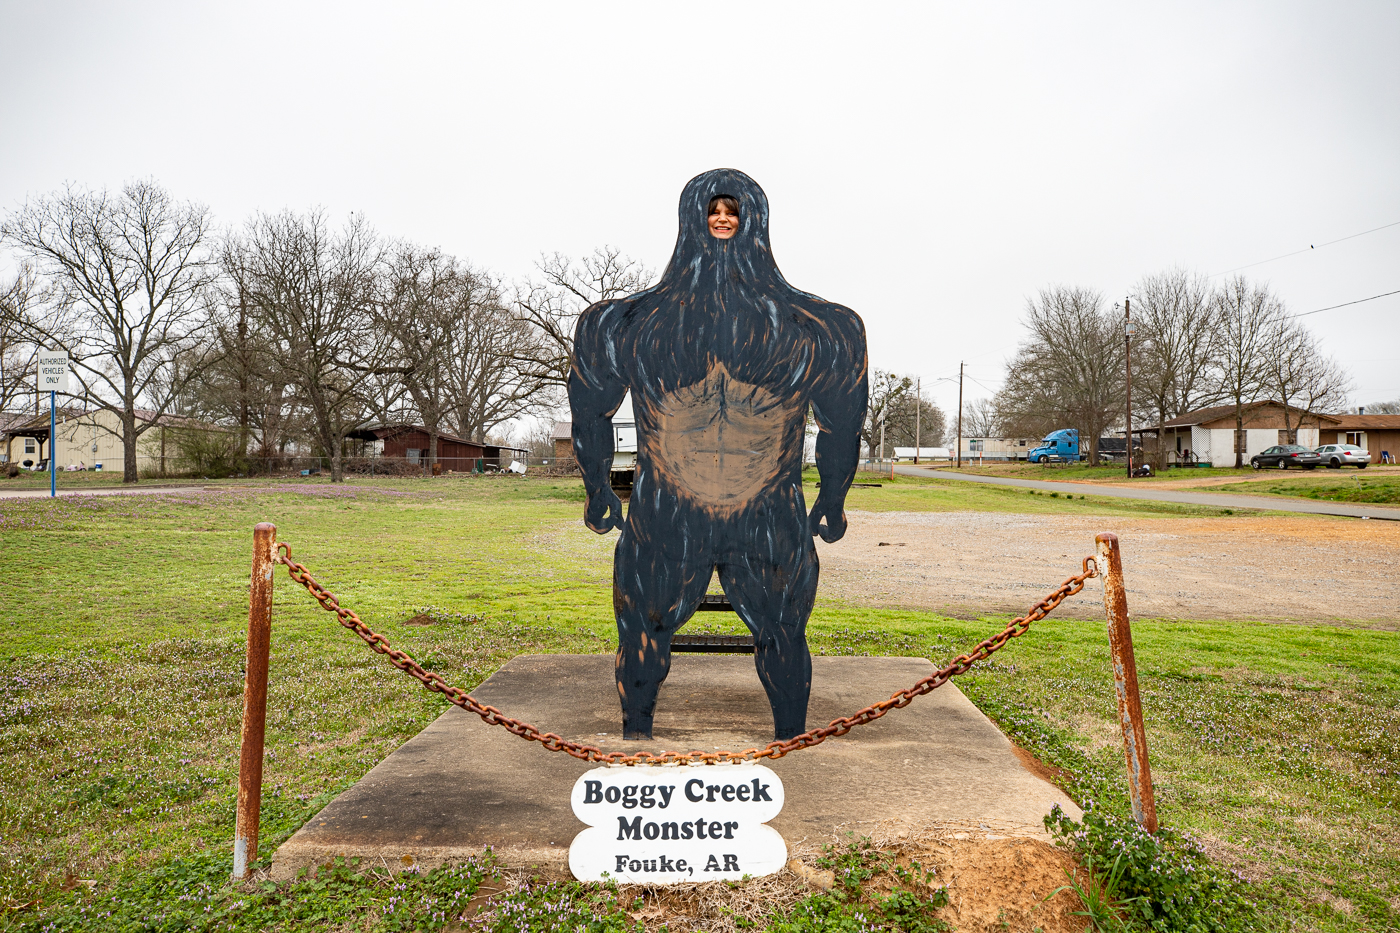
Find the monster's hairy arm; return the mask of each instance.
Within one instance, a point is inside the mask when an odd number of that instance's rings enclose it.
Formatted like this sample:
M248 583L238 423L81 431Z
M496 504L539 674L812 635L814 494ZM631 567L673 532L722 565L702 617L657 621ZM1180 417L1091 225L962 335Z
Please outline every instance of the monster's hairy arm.
M600 303L588 309L578 322L567 388L572 416L572 445L582 476L588 500L584 520L589 528L600 534L623 526L622 503L610 486L609 475L615 447L612 419L626 395L626 385L613 370L608 349L612 305Z
M839 540L845 533L844 501L854 478L859 458L861 428L865 417L868 398L868 386L864 362L864 341L862 332L858 365L849 359L842 361L845 366L835 371L836 375L812 395L812 411L819 430L815 448L817 469L821 479L821 488L809 514L809 530L829 543Z

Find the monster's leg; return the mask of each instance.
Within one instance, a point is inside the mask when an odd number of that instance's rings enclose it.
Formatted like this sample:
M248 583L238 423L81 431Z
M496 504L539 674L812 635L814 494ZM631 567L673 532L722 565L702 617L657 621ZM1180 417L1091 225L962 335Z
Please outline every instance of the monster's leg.
M692 560L688 562L665 558L654 544L641 542L630 525L625 526L616 549L614 567L614 606L619 638L616 660L616 678L623 714L624 739L651 739L657 691L669 672L671 635L690 618L703 596L715 569L712 560Z
M819 573L817 554L809 536L779 560L751 555L725 562L719 566L720 581L734 609L754 634L756 668L769 698L773 714L776 739L786 739L804 732L811 682L811 660L805 637L805 627L813 606Z

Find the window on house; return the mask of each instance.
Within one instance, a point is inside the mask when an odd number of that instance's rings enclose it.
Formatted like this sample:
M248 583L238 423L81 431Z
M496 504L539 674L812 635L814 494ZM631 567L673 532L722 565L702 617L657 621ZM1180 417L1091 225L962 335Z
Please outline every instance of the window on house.
M420 463L421 449L408 448L406 451L407 460L411 463L416 464Z
M1025 439L1021 439L1019 442L1019 446L1024 447L1028 444L1027 443Z
M1344 443L1364 448L1366 447L1366 432L1346 432L1346 439Z
M25 438L24 451L27 454L32 454L36 452L36 443L34 439L30 438Z

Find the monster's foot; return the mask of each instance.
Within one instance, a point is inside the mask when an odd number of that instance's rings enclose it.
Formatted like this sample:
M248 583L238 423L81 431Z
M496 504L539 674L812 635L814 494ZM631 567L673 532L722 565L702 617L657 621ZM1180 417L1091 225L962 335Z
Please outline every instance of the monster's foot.
M652 733L653 719L649 716L644 717L640 715L627 715L624 710L623 725L623 734L624 740L652 740Z

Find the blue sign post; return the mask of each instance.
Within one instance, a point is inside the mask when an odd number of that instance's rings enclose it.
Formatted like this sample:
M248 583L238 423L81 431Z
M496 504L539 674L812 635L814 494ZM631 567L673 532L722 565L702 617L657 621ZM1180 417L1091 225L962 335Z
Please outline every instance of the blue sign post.
M41 391L47 389L50 394L49 468L51 481L51 497L56 497L56 469L57 463L56 452L56 391L69 392L68 375L69 358L66 350L54 351L42 350L38 355L38 387Z

